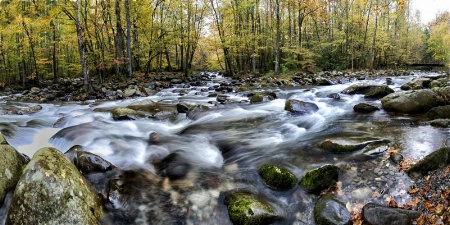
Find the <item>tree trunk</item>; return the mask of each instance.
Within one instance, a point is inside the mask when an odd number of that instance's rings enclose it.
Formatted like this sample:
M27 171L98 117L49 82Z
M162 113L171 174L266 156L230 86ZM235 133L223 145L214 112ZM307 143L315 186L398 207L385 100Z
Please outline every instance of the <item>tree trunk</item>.
M370 67L370 72L372 72L374 68L375 54L376 53L375 50L377 29L378 23L378 9L376 9L375 17L375 21L374 32L372 42L371 56ZM376 0L376 5L378 8L378 3Z
M127 57L127 67L128 77L132 77L132 58L131 39L131 24L129 4L129 0L125 0L126 21L126 32L127 36L126 39Z
M279 0L277 0L275 1L276 5L276 40L275 59L275 75L279 75L280 71L279 72L280 68L281 52L280 45L281 40L280 21L280 5Z
M89 70L86 57L85 46L83 39L83 32L80 17L81 19L81 0L77 0L77 14L75 18L76 31L77 35L78 48L80 57L80 61L82 68L83 75L84 81L84 86L85 90L87 93L91 93L93 91L92 88L89 72Z
M124 34L121 22L121 17L120 0L116 0L115 3L116 24L116 37L115 42L116 40L116 58L115 62L116 74L118 76L120 76L121 70L120 72L121 63L123 56L124 45L123 34Z

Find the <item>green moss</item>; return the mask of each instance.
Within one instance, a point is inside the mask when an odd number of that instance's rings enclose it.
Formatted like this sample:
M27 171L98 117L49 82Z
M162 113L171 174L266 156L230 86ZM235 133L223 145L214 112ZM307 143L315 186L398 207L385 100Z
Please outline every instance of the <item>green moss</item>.
M263 164L259 169L259 174L262 178L267 186L275 190L286 190L290 189L295 186L295 185L298 181L294 174L293 174L288 170L282 167L276 166L277 165Z
M263 102L264 96L262 94L258 93L256 94L255 94L251 97L250 102L251 103L256 103Z
M300 183L308 192L315 193L319 193L324 190L332 186L336 183L338 179L339 169L337 166L331 165L325 165L323 166L313 170L309 171L301 178Z
M118 107L111 111L112 116L114 120L132 120L136 119L139 114L138 112L130 108Z
M226 204L230 219L234 225L248 225L269 224L273 222L279 218L274 214L272 207L263 200L258 198L257 196L249 192L245 191L240 191L228 194L225 198L225 204Z
M421 175L425 175L429 172L437 169L446 167L450 162L450 148L448 147L443 147L428 155L424 158L415 164L411 166L411 167L407 172L408 174L412 176Z

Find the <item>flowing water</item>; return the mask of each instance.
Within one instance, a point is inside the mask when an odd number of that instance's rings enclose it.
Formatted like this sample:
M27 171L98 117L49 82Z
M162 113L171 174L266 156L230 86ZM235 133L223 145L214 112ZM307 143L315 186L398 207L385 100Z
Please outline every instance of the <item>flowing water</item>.
M279 192L268 189L259 177L257 170L262 163L270 162L285 166L299 178L307 171L325 164L336 164L342 169L339 178L339 198L346 203L349 210L370 202L384 203L393 198L401 205L409 200L406 192L411 184L411 180L386 158L385 152L388 147L396 148L407 158L416 160L446 144L449 137L449 130L426 125L420 116L394 115L381 110L368 114L353 113L353 106L362 101L381 107L380 101L364 99L362 95L342 95L339 100L328 98L328 94L337 93L354 83L364 82L385 83L385 78L319 87L301 87L269 90L277 94L277 99L259 104L249 104L245 93L228 93L229 103L215 105L216 97L207 97L209 93L200 90L216 86L221 82L228 82L227 78L211 73L211 80L206 87L175 87L163 90L154 96L129 100L102 102L41 104L43 109L32 115L5 115L11 107L26 108L36 104L6 101L1 101L0 129L11 145L21 152L30 156L41 147L53 146L64 152L74 145L80 145L124 169L140 167L154 172L152 159L160 159L175 151L179 152L187 162L195 166L197 175L190 188L180 192L183 207L189 212L187 224L230 224L221 193L228 190L249 189L265 196L279 206L279 213L286 217L281 224L313 224L312 207L317 196L307 193L299 186L285 192ZM110 109L146 99L163 102L169 104L181 102L206 105L213 109L195 120L187 119L184 113L175 118L165 120L149 119L139 119L131 121L114 121L109 113ZM356 143L372 140L390 140L387 144L347 154L337 154L327 153L316 147L317 143L327 139ZM292 115L284 110L285 101L292 98L315 103L320 109L313 114L298 116ZM418 73L410 76L394 77L390 87L397 91L402 84L422 74ZM153 132L159 134L160 141L156 143L149 142L149 135ZM214 183L200 186L195 183Z

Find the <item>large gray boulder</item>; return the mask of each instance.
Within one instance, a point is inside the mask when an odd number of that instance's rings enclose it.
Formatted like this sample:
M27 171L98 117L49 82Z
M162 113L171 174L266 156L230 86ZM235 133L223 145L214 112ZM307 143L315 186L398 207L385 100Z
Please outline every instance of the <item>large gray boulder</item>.
M377 98L375 99L381 98L385 96L394 92L394 90L393 90L386 85L372 84L367 84L361 83L363 84L355 84L348 87L341 92L341 93L346 94L364 94L366 98Z
M305 102L300 100L294 99L290 99L286 101L284 110L288 111L293 114L300 115L310 114L315 112L319 110L319 108L316 104L309 102Z
M438 119L450 119L450 105L444 105L446 106L441 106L435 107L431 109L427 112L427 116L431 119L433 120Z
M432 80L429 78L417 78L402 85L401 88L403 90L417 90L422 89L429 88L430 84Z
M394 112L410 114L420 113L424 113L433 108L444 104L444 101L437 94L427 88L422 90L409 91L393 93L388 95L381 99L382 106L385 110Z
M141 100L143 101L138 101L131 104L127 106L127 108L138 111L138 112L151 118L161 119L174 118L178 115L178 111L176 105L172 104L167 104L150 100Z
M1 153L0 162L0 205L2 205L5 197L8 192L13 190L17 183L22 173L22 168L27 164L27 159L18 152L11 146L6 142L6 140L0 132L0 155Z
M94 225L98 224L102 213L102 204L96 192L93 188L66 156L64 156L58 149L46 147L37 151L30 162L26 167L15 189L7 217L6 224L47 224L51 225L68 224L79 224Z

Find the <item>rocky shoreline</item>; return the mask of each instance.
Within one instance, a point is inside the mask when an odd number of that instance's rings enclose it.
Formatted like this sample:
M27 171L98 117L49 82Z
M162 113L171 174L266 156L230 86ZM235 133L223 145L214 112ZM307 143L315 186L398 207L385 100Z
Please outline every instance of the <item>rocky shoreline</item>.
M64 154L53 148L41 148L31 159L19 153L0 134L0 150L6 154L0 163L0 177L7 178L0 180L0 202L5 203L0 211L6 214L0 216L8 224L61 224L65 223L76 224L150 224L154 221L166 224L185 224L189 211L177 193L182 192L187 176L192 183L191 165L182 163L181 156L175 152L153 163L157 169L155 173L139 169L123 170L96 155L84 150L82 146L74 146ZM264 165L259 168L259 174L268 188L279 191L287 191L298 185L308 192L317 196L314 212L315 224L386 224L394 221L398 224L450 224L449 192L450 156L449 148L445 147L437 150L412 166L406 166L402 156L392 151L387 154L400 170L404 171L415 179L415 185L407 192L415 197L412 202L399 206L394 200L382 205L370 203L364 205L360 214L350 211L335 195L339 191L338 178L340 167L333 165L327 165L311 170L298 178L287 168L276 165ZM429 118L428 123L434 126L448 127L450 123L450 78L445 74L437 76L421 77L403 85L400 92L395 92L386 85L361 84L353 85L330 98L338 98L340 94L361 94L370 99L380 99L384 110L394 114L420 114ZM2 90L9 100L42 102L61 101L112 100L152 95L161 88L180 85L188 88L202 85L208 77L200 75L187 83L170 75L143 84L137 80L121 85L106 84L96 87L99 92L90 96L74 90L82 87L81 80L67 80L66 88L61 87L60 82L47 88L34 87L26 91ZM386 76L388 85L390 76L408 75L404 72L370 74L362 72L356 73L325 72L314 76L301 75L293 76L288 80L249 77L224 83L214 88L217 104L227 103L227 93L254 90L249 104L276 99L270 92L262 93L255 90L264 87L306 85L330 85L347 82L354 79L368 79L373 76ZM233 224L263 224L274 223L283 219L283 211L269 199L251 191L239 189L220 193L212 192L206 195L218 197L226 208ZM110 114L114 120L132 120L138 118L169 118L185 112L188 119L195 119L210 108L205 106L180 104L171 105L145 100L127 106L113 109ZM386 142L386 139L354 144L342 144L335 140L326 140L317 144L318 148L337 154L344 154ZM285 110L294 115L311 114L319 108L315 104L293 99L286 102ZM38 105L25 109L9 110L6 114L31 114L42 109ZM375 109L368 104L353 108L358 113L371 113ZM208 186L218 183L216 174L198 174L194 176L211 176ZM199 195L191 198L206 207L210 202ZM163 138L156 134L149 136L149 142L158 142Z

